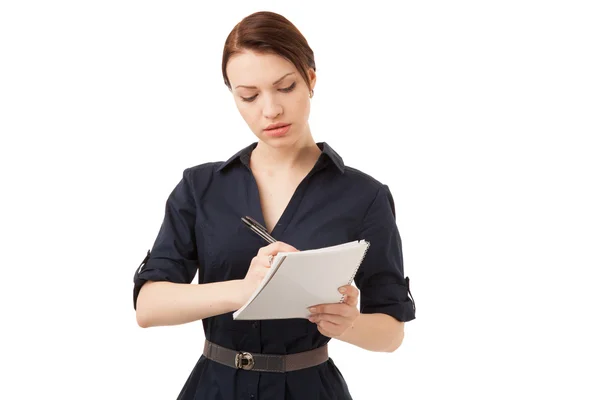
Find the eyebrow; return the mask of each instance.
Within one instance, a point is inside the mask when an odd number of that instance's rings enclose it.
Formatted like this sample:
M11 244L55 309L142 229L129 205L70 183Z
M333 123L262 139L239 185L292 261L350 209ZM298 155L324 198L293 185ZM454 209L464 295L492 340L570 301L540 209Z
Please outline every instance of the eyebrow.
M295 74L295 72L290 72L283 76L273 83L273 85L277 85L279 83L286 77L289 75ZM251 89L256 89L256 86L249 86L243 85L239 85L235 87L237 88L236 89L240 87Z

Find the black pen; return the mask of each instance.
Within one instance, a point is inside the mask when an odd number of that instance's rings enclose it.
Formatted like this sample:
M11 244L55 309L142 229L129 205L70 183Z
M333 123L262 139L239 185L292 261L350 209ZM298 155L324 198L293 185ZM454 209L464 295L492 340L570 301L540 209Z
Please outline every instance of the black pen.
M273 243L278 241L270 235L265 227L252 218L248 216L241 218L245 225L251 230L263 239L269 243Z

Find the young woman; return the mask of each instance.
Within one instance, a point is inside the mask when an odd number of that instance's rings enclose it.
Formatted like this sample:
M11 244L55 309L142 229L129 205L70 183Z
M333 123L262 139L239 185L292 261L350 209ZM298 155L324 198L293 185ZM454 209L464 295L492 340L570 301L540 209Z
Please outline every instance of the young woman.
M225 83L231 92L238 110L258 140L223 162L209 162L185 169L181 180L168 197L164 219L154 245L136 272L134 280L134 303L138 324L143 327L173 325L202 320L206 339L203 353L180 393L178 399L302 399L351 399L347 384L326 351L332 337L372 351L392 352L403 342L404 322L415 318L414 302L409 294L408 278L404 279L401 241L395 221L394 203L388 187L364 173L345 165L341 157L325 142L315 143L308 122L316 75L314 56L304 37L292 23L280 15L269 12L258 12L247 17L234 27L224 46L222 70ZM234 321L231 314L243 305L259 284L269 268L269 258L279 252L324 247L359 239L370 241L370 247L355 278L356 287L351 285L340 288L345 297L344 303L316 305L309 319ZM277 241L268 245L240 221L245 215L257 219ZM190 284L197 271L199 284Z

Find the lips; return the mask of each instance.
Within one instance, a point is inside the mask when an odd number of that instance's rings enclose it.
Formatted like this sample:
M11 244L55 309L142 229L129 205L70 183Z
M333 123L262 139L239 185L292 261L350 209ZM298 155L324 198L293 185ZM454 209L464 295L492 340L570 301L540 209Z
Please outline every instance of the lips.
M277 137L281 137L285 136L290 129L291 124L280 124L281 126L277 128L269 129L265 129L264 131L267 136L275 138Z
M275 123L277 124L272 124L266 127L265 130L271 130L283 127L290 125L291 124L283 123Z

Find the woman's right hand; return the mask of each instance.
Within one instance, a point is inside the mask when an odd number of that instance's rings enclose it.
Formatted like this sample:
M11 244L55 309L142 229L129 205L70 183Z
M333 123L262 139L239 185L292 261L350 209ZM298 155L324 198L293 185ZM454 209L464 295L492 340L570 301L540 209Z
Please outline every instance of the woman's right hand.
M292 246L283 242L277 241L259 249L257 255L252 260L246 275L243 281L245 302L254 292L260 284L270 268L269 256L274 256L280 252L296 252L298 250Z

